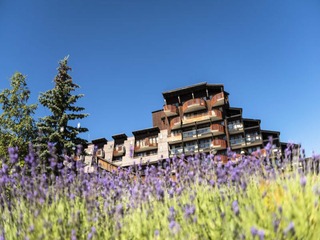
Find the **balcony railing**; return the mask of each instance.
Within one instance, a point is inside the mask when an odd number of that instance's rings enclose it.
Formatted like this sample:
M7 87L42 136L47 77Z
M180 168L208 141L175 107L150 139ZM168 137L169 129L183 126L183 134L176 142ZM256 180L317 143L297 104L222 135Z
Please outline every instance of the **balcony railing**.
M216 109L213 109L212 111L211 120L213 121L217 120L221 120L222 118L222 112Z
M185 153L196 152L197 152L198 148L197 145L193 145L195 146L188 146L184 147L184 149Z
M227 146L227 144L225 140L220 139L216 139L212 141L212 147L217 150L221 149L225 149Z
M174 116L178 115L178 108L174 105L164 105L164 109L163 107L164 113L165 113L167 117Z
M197 137L197 133L196 130L190 130L192 131L183 132L183 139L196 138Z
M239 123L235 124L228 124L228 130L230 134L241 132L244 130L243 125L243 123Z
M181 119L180 117L176 117L172 119L171 118L170 124L170 128L173 129L180 128L181 126Z
M221 120L222 118L222 112L218 110L214 109L214 110L206 112L196 113L194 114L192 113L184 116L183 120L183 124L187 124L196 122L201 121L209 120L214 121Z
M115 148L113 152L113 156L120 156L124 155L125 151L125 150L124 146L115 146Z
M115 171L116 173L118 170L118 166L107 161L106 161L99 159L98 162L98 166L103 169L108 171L111 172Z
M218 162L227 163L228 161L228 157L224 155L216 155L214 158L214 160Z
M179 134L175 134L177 135L170 134L172 135L168 136L167 140L169 141L167 142L181 141L182 139L182 134L181 133Z
M211 128L211 133L212 131L213 135L218 135L223 134L225 133L224 126L223 126L219 124L213 124L209 127Z
M175 148L170 150L170 154L172 155L176 155L184 153L183 152L183 148L182 147L180 148Z
M211 100L211 106L214 107L223 105L225 103L224 98L225 100L224 96L224 92L220 92L222 93L219 93L213 96Z
M135 146L135 152L141 152L149 150L157 149L158 147L158 143L149 143L147 142L143 145Z
M246 137L246 141L247 145L253 145L262 144L262 139L261 135L255 135L257 136L250 137Z
M197 99L192 99L185 102L182 107L183 113L187 113L195 111L202 110L206 109L206 104L205 100L204 100L200 98L195 98Z
M244 138L240 139L230 139L230 144L232 149L235 149L240 148L244 146L246 146L246 144Z

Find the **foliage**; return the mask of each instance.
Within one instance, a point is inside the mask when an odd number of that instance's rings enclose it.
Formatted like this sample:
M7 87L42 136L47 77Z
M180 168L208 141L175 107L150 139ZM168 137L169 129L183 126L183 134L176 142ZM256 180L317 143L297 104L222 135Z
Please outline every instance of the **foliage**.
M0 94L0 101L2 112L0 116L0 155L8 157L8 147L18 147L21 158L28 154L28 145L35 137L35 132L36 126L34 118L33 120L33 115L38 105L34 104L28 105L27 103L30 96L30 92L27 86L26 77L17 71L11 78L11 89L4 89Z
M78 122L78 126L72 126L71 123L77 120L85 118L88 114L81 113L84 109L83 107L79 107L75 105L79 98L83 97L83 94L78 94L74 95L71 93L80 87L72 81L72 77L67 73L72 69L67 65L68 57L66 57L59 62L58 72L54 80L54 88L40 95L39 101L42 105L50 110L51 115L41 118L38 124L39 131L39 135L36 140L37 146L40 150L40 158L47 160L50 155L47 146L48 142L54 143L58 159L61 163L63 159L62 155L66 154L69 155L74 152L77 145L84 145L86 141L78 136L78 134L88 131L88 129L83 127L82 128Z
M41 174L25 174L9 175L5 164L0 172L0 210L2 214L0 221L0 236L6 239L54 239L58 238L69 239L251 239L318 239L320 232L320 180L318 174L303 172L299 170L287 171L288 162L284 161L283 165L279 168L263 164L266 157L262 156L256 157L248 156L243 158L237 163L230 161L225 165L215 162L213 156L199 156L167 159L165 169L162 164L147 167L142 177L139 171L134 173L133 168L123 169L111 173L96 169L95 173L86 174L80 161L75 162L70 158L66 158L65 166L59 166L60 176ZM39 162L31 151L22 170L33 172ZM320 157L315 155L311 161L318 167ZM49 179L55 179L48 185ZM138 171L143 166L137 165ZM52 162L56 159L53 155Z

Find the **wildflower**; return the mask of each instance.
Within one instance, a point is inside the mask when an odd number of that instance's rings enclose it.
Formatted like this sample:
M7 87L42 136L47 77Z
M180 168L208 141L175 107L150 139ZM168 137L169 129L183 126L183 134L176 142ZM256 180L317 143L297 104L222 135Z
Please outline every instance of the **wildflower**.
M264 240L264 236L265 234L263 230L259 230L257 234L258 235L260 240Z
M174 233L178 233L180 229L180 226L176 221L172 220L169 225L170 230Z
M209 182L209 183L213 188L215 186L215 182L212 178Z
M300 179L300 183L303 188L306 186L307 180L305 176L302 176Z
M294 223L292 222L290 222L288 226L283 230L285 231L283 231L286 236L289 232L290 233L295 234Z
M254 238L258 233L258 229L254 228L256 227L251 227L251 233Z
M159 230L155 230L154 233L155 236L159 236L160 233Z
M239 214L239 206L237 200L235 200L234 202L233 200L232 207L233 211L236 216L240 215Z
M277 232L280 224L280 220L279 219L275 219L274 221L273 219L274 232Z

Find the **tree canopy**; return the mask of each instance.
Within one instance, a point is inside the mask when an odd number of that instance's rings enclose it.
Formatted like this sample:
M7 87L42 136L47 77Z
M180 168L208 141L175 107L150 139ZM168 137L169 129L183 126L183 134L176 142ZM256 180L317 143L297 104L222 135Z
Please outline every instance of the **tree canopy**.
M8 155L8 147L18 147L20 157L23 158L28 152L28 145L36 136L36 125L35 121L33 117L34 113L37 108L37 104L27 104L30 96L30 92L27 86L26 78L23 74L16 72L11 78L11 89L4 89L0 94L0 103L2 111L0 118L0 155L7 157Z

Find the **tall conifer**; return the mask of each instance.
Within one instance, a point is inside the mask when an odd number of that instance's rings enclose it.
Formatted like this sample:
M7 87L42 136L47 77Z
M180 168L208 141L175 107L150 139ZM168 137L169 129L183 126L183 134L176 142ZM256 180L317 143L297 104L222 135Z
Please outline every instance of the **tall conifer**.
M37 138L37 142L40 152L40 157L48 161L48 157L50 155L48 147L48 143L54 144L56 154L59 162L63 161L63 155L65 154L69 155L73 154L78 146L86 144L86 140L79 137L78 134L88 131L88 129L80 126L77 122L78 119L82 119L88 116L88 114L80 113L85 109L82 107L74 106L78 99L84 96L83 94L72 94L79 86L73 82L72 77L67 73L72 69L67 65L68 61L68 57L66 57L59 62L58 72L54 80L54 88L44 93L40 93L39 101L42 105L50 110L51 114L40 119L38 123L39 135Z

